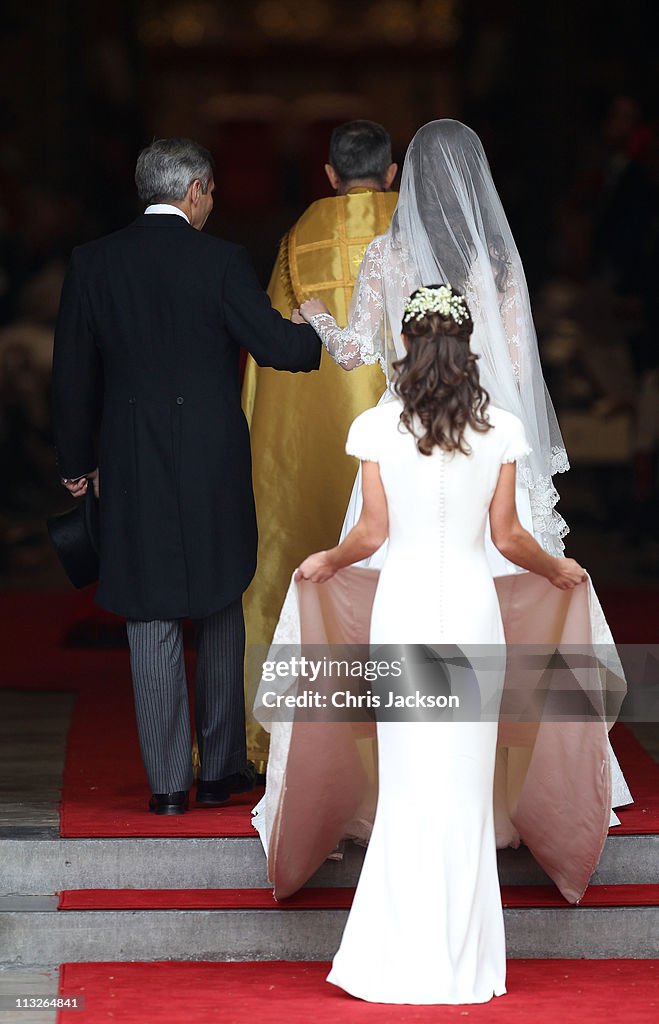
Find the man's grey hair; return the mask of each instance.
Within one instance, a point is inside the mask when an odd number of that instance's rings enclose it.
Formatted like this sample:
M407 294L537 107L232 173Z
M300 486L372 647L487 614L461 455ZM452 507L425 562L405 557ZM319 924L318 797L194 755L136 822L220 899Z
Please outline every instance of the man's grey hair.
M139 197L145 206L160 202L184 199L192 182L198 179L201 183L202 191L205 195L213 175L214 163L210 153L203 147L192 140L185 138L158 139L141 151L138 157L135 174L135 180Z

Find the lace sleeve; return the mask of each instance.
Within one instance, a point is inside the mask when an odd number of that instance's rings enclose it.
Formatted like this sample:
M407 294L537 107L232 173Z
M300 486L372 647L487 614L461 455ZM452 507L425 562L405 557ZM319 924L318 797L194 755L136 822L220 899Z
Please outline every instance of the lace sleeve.
M386 361L384 341L384 306L382 282L382 251L380 239L375 239L367 248L358 275L353 293L348 324L342 330L331 315L325 313L317 314L311 318L311 323L331 357L347 371L360 365L378 362L386 374Z

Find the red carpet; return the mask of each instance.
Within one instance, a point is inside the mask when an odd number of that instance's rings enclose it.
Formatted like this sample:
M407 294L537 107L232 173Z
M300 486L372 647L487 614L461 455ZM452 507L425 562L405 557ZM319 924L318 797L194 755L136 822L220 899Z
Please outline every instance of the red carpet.
M76 690L79 694L68 742L61 817L61 834L68 837L157 836L254 836L249 812L259 795L258 790L237 799L222 809L194 809L182 816L160 817L146 812L149 792L140 758L135 726L127 651L121 650L76 649L62 645L74 624L93 615L112 624L121 621L98 610L93 604L93 590L81 592L43 593L3 592L0 596L0 650L2 654L1 686L18 688ZM621 825L611 830L611 835L659 833L659 766L649 757L627 728L617 725L612 729L611 739L636 802L628 808L617 810ZM601 597L616 637L627 642L656 641L658 589L607 588Z
M186 910L191 909L232 910L347 909L352 905L354 887L312 887L300 890L292 896L282 901L275 900L270 889L257 888L245 889L93 889L67 890L60 893L58 910ZM659 885L626 884L626 885L592 885L585 893L580 905L586 907L659 906ZM503 886L501 891L503 906L513 908L542 907L572 908L553 885L523 886Z
M659 834L659 765L649 755L626 726L615 723L610 732L610 739L635 802L627 807L619 808L614 811L620 819L621 824L610 829L610 835L631 834Z
M63 837L162 836L255 836L251 821L251 809L260 797L261 789L233 796L230 803L220 808L197 808L191 800L191 810L184 815L158 816L147 811L149 790L141 760L134 716L127 655L119 654L114 676L109 686L86 686L80 690L68 739L60 817L60 833Z
M235 910L343 909L351 907L355 889L351 887L303 888L286 900L276 902L270 889L257 888L146 890L125 889L81 890L66 890L59 895L58 910L134 910L178 909Z
M251 823L251 809L260 797L262 789L232 796L230 803L220 808L195 807L192 800L190 812L175 816L160 816L147 812L149 790L140 756L126 659L124 673L115 680L111 694L99 689L81 691L76 706L67 746L60 817L60 834L64 837L160 836L229 837L256 835ZM103 722L103 732L98 732L98 722Z
M619 885L594 885L587 888L580 902L576 907L568 903L553 885L527 886L502 886L502 902L504 907L515 908L541 907L546 908L564 908L577 911L580 907L588 907L659 906L659 885L645 884L623 884Z
M325 982L329 963L260 962L234 963L153 963L63 964L60 974L60 997L85 997L85 1011L59 1010L56 1024L104 1024L113 1020L128 1024L306 1024L429 1024L465 1020L488 1024L603 1024L617 1018L628 1024L655 1024L659 1016L659 960L578 960L558 959L554 960L509 960L507 975L507 994L480 1006L390 1006L361 1002Z
M221 808L194 808L183 816L157 816L146 811L150 793L141 760L135 724L127 650L74 649L61 643L74 624L94 613L100 620L115 623L121 621L94 608L92 590L79 593L0 594L0 643L3 665L0 686L24 689L65 690L79 692L68 739L59 831L65 837L160 836L254 836L250 811L262 792L258 790L232 798L231 803Z
M260 790L232 798L232 804L216 809L194 808L183 816L156 816L145 811L149 795L140 758L126 664L113 680L109 695L106 688L83 689L79 696L69 737L64 778L60 832L65 837L157 836L254 836L250 812L260 795ZM659 769L625 726L615 726L613 743L636 803L629 808L617 811L621 824L610 831L612 835L659 833ZM97 723L104 722L103 732L98 735Z
M79 693L68 738L59 831L65 837L162 836L254 836L250 811L262 792L258 790L232 798L231 803L221 808L194 808L183 816L156 816L146 810L150 793L141 760L135 723L128 656L125 650L76 649L63 644L75 623L95 615L100 622L115 623L122 621L94 607L93 588L81 592L43 593L0 592L0 650L2 654L1 686L6 688L75 691Z

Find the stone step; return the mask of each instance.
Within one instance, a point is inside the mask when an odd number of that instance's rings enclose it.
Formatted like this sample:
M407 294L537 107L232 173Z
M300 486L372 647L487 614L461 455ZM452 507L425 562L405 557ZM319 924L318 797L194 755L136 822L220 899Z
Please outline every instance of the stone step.
M31 1008L16 1008L16 999L52 999L58 996L59 971L56 967L39 971L31 969L5 968L0 967L0 1020L5 1024L56 1024L56 1009Z
M268 886L264 853L258 838L62 839L53 834L15 830L12 837L0 838L0 896L15 894L46 894L66 889L97 888L251 888ZM612 836L607 839L599 865L592 878L592 884L649 884L657 881L659 860L659 835ZM327 860L310 882L313 886L353 886L357 882L365 850L349 842L344 844L344 858L339 861ZM502 884L542 884L549 881L527 849L498 851L499 876Z
M347 910L257 910L57 911L57 896L0 897L0 967L43 968L67 961L196 960L216 961L288 959L293 960L329 960L337 949L347 915ZM655 958L659 943L659 907L567 907L504 909L508 957L629 958Z

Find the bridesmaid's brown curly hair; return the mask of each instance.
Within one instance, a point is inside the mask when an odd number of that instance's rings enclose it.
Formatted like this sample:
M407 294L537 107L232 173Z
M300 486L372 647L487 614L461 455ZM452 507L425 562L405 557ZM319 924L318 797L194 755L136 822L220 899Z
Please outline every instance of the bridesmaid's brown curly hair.
M434 311L417 318L413 317L403 323L402 332L407 343L407 354L393 364L396 375L394 389L403 402L404 408L400 418L402 423L417 439L417 448L423 455L430 455L436 446L446 451L458 451L468 455L471 450L464 438L466 426L483 433L492 428L485 414L490 397L480 384L476 354L471 352L469 343L474 324L469 314L460 325L450 316ZM423 432L418 434L419 423ZM411 299L419 294L416 290Z

